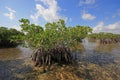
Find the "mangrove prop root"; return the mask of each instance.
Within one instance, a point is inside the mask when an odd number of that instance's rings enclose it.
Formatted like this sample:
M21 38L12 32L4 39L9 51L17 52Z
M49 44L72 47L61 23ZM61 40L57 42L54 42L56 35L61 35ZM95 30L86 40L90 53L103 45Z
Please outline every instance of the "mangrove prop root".
M109 44L116 43L120 43L120 39L118 38L113 38L115 39L111 38L106 38L104 39L100 39L100 44Z
M52 64L57 63L61 65L64 64L69 64L73 62L72 56L70 52L71 52L69 48L67 47L54 47L56 48L48 49L46 52L44 48L40 48L33 51L32 57L32 61L34 61L36 67L37 66L41 67L42 66L43 67L43 71L45 71L45 67L49 66L49 68Z

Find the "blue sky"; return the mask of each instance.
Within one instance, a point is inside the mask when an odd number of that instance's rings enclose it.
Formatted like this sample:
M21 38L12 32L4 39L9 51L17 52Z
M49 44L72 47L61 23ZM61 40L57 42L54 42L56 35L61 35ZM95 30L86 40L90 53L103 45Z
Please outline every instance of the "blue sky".
M3 26L11 28L15 28L19 30L20 30L19 22L18 20L22 18L27 18L33 23L38 24L44 26L45 23L47 22L51 22L56 21L59 19L63 19L66 21L66 25L69 26L73 26L80 25L89 26L93 28L93 32L107 32L120 33L120 0L1 0L0 3L0 26Z

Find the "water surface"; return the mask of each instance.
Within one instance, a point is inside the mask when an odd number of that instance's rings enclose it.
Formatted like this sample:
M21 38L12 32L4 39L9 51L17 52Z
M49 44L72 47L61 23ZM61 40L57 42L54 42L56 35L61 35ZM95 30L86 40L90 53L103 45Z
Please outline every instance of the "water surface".
M73 75L77 76L78 80L120 80L120 43L114 44L109 44L103 45L96 42L90 42L86 39L84 39L82 44L79 44L79 46L83 46L84 48L85 49L76 50L73 54L77 60L78 64L77 69L74 69L73 73L74 71ZM28 48L24 48L20 46L13 48L0 49L0 80L34 80L36 79L36 75L33 73L35 72L32 66L24 64L27 59L28 61L28 63L33 64L30 62L30 58L32 51L32 50ZM52 74L52 80L54 75L55 76L56 71L58 73L56 69L55 72L49 72L51 76ZM48 74L44 74L39 77L41 77L46 76L44 77L49 77L49 75ZM63 69L60 71L62 71L60 75L62 75ZM68 71L66 75L69 74ZM47 79L42 79L45 80ZM71 79L74 80L76 79ZM56 75L58 75L57 73ZM70 75L69 77L71 77ZM65 73L64 74L65 76Z

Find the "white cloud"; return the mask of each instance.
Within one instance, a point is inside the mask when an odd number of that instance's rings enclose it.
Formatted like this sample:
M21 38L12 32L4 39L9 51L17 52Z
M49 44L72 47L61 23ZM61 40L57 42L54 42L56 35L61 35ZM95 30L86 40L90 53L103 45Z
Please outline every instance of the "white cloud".
M95 2L95 0L80 0L80 4L79 2L80 6L87 4L86 5L90 4L94 4Z
M8 7L4 7L10 12L2 14L12 20L16 17L15 16L16 11Z
M21 27L19 26L14 25L9 28L13 28L19 31L21 31Z
M87 20L95 20L93 19L97 18L89 13L85 13L85 11L82 15L82 19Z
M50 22L55 21L59 19L65 19L65 17L63 17L57 12L61 9L60 8L57 4L57 1L55 0L35 0L37 1L41 1L44 5L44 6L40 4L36 4L36 6L37 12L33 15L29 16L35 21L38 21L38 18L41 17L46 21Z
M99 24L97 25L93 28L93 32L97 33L102 32L108 32L120 34L120 21L114 23L113 24L105 25L104 22L97 23Z

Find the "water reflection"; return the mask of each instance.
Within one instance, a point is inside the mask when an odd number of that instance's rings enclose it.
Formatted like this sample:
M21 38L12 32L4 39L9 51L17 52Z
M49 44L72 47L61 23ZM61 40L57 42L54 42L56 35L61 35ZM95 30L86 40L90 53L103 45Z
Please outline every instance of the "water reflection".
M22 58L29 57L32 52L32 50L28 48L24 48L21 46L19 46L15 48L8 48L0 49L0 60L5 60L18 59Z
M73 73L74 76L76 73L77 78L79 78L81 80L120 80L120 44L111 44L103 45L99 44L96 42L89 42L86 38L81 45L81 43L80 43L76 46L77 50L74 50L73 54L75 59L77 59L78 63L79 63L76 69L74 69L73 67L68 69L68 70L71 69L73 68L72 73L68 72L65 73L70 74L69 78L70 76L71 78ZM20 77L21 74L18 73L20 73L24 74L31 73L30 77L31 76L33 72L32 68L29 66L23 66L24 60L29 58L32 52L33 51L29 48L24 48L20 46L16 47L18 48L12 48L0 49L0 71L3 71L1 72L0 73L0 77L3 77L3 79L9 80L6 76L10 77L11 80L13 79L14 80L12 77L16 77L15 79L19 79L18 77ZM53 79L53 76L57 75L58 73L57 71L58 67L57 67L54 73L52 71L50 75L54 75L52 76L51 80L56 80L58 79ZM64 71L66 67L59 69L59 74L59 75L63 75L61 73L65 74L63 70L64 68ZM43 74L46 77L50 76L47 74ZM16 74L18 75L14 75L13 72ZM19 80L23 80L23 78L22 78ZM37 75L33 75L34 77ZM41 74L41 76L42 78L43 76ZM78 79L74 79L72 80L76 80ZM28 62L30 63L29 60ZM8 71L8 75L7 73ZM32 80L34 80L33 78ZM45 80L44 78L43 80Z
M4 49L0 49L0 59L3 59L1 60L6 59L14 59L19 58L21 51L17 48L8 48Z
M10 48L0 49L0 80L34 80L36 76L31 76L34 71L32 66L30 65L25 64L26 60L30 61L28 62L31 63L29 58L32 52L33 51L29 48L24 48L21 46L19 46L15 48Z
M114 50L119 51L120 47L120 43L114 44L100 44L97 42L92 42L88 41L88 39L86 37L84 40L83 38L83 43L82 44L86 51L84 52L91 53L89 52L94 51L92 52L93 54L95 50L96 51L99 53L113 53Z
M102 61L103 61L104 64L104 61L111 62L113 62L113 59L118 59L120 56L120 44L105 44L107 45L100 44L96 42L89 42L86 37L83 41L82 45L84 46L85 50L86 51L82 51L78 53L80 54L76 53L79 54L77 56L79 60L81 59L85 60L85 57L88 62L90 61L93 62L98 63Z
M87 38L86 38L82 40L83 47L84 47L86 51L93 50L94 50L94 48L98 45L94 42L89 42Z
M90 42L86 40L88 39L85 39L83 43L83 45L85 49L84 51L76 52L75 53L77 56L77 60L79 63L79 70L82 75L83 73L85 77L86 76L83 80L87 80L85 79L92 80L120 80L120 43L118 44L112 44L102 45L96 42ZM87 73L86 71L87 68Z
M107 45L103 44L98 44L96 48L95 49L96 51L104 53L114 53L111 51L115 50L118 51L120 49L120 45L118 44L105 44Z

